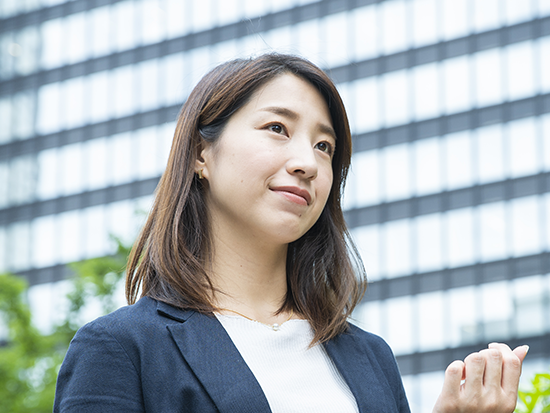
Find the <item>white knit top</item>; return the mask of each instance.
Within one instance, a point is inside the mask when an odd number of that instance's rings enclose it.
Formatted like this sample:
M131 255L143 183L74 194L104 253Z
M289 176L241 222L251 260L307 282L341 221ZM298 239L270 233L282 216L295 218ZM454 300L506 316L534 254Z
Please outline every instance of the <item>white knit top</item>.
M306 413L358 413L358 408L354 396L322 345L318 345L308 348L314 334L309 322L305 320L290 320L281 325L279 330L275 331L265 325L237 316L220 315L216 316L228 333L230 337L259 383L268 401L273 413L291 413L295 412Z

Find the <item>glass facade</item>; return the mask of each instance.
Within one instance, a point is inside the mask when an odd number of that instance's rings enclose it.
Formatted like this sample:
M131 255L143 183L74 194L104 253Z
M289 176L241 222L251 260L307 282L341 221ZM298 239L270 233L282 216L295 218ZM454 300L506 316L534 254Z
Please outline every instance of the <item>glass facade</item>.
M276 50L303 55L325 69L336 82L348 109L354 140L353 164L345 195L346 217L369 274L370 286L362 306L355 312L355 322L384 337L396 352L414 413L430 411L441 384L445 365L495 340L532 345L524 374L550 365L550 0L204 0L2 0L0 8L0 270L17 273L31 283L29 297L37 325L46 330L55 320L55 309L61 304L68 262L108 254L114 249L110 234L131 242L142 223L166 161L178 111L194 84L211 68L224 60Z

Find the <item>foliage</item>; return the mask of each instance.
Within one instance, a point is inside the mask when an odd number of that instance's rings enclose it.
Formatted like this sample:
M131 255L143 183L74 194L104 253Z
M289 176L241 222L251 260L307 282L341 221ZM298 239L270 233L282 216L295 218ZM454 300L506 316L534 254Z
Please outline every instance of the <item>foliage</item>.
M115 255L87 260L70 265L76 275L71 280L71 287L62 321L48 335L41 332L31 323L31 313L26 299L27 283L19 277L8 274L0 274L0 327L3 323L7 328L7 338L0 346L0 401L2 411L14 413L39 413L52 411L57 373L71 339L85 319L83 314L92 302L103 314L115 310L114 293L124 274L124 268L129 249L117 240L118 247Z
M535 375L531 382L531 388L527 390L519 390L519 403L518 407L515 411L515 413L529 413L533 412L542 413L546 413L550 412L550 374L546 373L540 373Z

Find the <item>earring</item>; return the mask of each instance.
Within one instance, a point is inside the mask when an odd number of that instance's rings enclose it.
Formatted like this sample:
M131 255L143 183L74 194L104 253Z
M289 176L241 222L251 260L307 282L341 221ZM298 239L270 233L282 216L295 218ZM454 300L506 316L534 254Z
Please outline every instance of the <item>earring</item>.
M202 175L203 169L201 169L198 171L198 175L199 179L201 179L202 181L203 177L203 173Z

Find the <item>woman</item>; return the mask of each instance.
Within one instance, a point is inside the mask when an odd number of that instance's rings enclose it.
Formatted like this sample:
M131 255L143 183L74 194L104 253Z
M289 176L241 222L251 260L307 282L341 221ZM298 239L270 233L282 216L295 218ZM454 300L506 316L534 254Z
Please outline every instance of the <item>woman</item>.
M157 190L154 207L128 261L127 298L130 305L85 326L74 337L59 375L54 412L348 412L409 412L409 408L394 357L384 341L347 323L347 318L362 297L366 286L364 271L353 244L349 241L339 201L351 157L351 138L344 106L332 82L318 67L298 57L272 54L248 60L236 60L215 68L199 82L180 112L168 164ZM524 346L512 351L503 344L493 344L490 349L469 356L464 362L456 361L447 369L444 387L434 412L513 412L521 366L527 350Z

